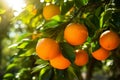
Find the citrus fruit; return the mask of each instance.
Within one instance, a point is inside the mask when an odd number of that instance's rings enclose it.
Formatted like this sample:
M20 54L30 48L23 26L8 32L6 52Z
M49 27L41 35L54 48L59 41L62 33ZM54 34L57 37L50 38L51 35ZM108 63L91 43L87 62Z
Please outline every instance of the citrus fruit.
M37 13L37 9L33 9L31 13L34 15L38 14Z
M105 49L101 47L100 48L93 52L92 55L94 58L101 61L102 60L104 60L108 58L110 54L110 51Z
M50 60L50 62L51 66L57 69L65 69L69 67L71 63L70 62L67 58L66 58L60 53L58 56L53 59Z
M78 50L80 51L76 52L76 57L74 63L79 66L83 66L83 65L87 64L88 60L88 56L87 52L83 50Z
M36 34L33 33L32 36L32 40L34 40L40 37L41 34L40 33Z
M105 49L110 50L112 50L118 47L120 43L120 39L117 33L116 33L111 30L106 30L108 31L103 32L100 37L99 42L101 46Z
M69 44L74 45L79 45L83 44L86 40L88 36L88 32L86 27L82 24L76 23L71 23L68 25L67 26L64 31L64 38Z
M50 38L42 38L44 39L40 39L37 44L36 48L36 52L39 57L44 60L49 60L55 58L60 52L59 46L57 42L54 40Z
M60 13L60 9L57 5L52 4L45 6L43 9L43 15L46 20L50 20L53 16L61 14Z

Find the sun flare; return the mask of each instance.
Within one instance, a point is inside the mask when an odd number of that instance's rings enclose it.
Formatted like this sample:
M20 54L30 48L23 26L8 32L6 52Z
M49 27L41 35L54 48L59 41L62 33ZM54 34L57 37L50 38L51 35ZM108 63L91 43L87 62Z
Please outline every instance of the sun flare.
M10 7L15 11L14 14L15 16L19 15L19 13L23 11L23 9L26 5L24 0L5 0L9 7Z

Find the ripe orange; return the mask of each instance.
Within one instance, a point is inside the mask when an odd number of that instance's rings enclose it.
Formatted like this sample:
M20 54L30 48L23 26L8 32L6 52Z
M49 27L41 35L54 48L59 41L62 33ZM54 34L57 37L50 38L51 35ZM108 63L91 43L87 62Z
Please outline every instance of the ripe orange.
M105 49L101 47L102 48L100 48L92 53L92 55L95 59L100 60L104 60L108 58L110 54L110 51Z
M57 69L65 69L69 67L71 63L70 62L67 58L66 58L60 53L58 56L53 59L50 60L50 62L51 66Z
M106 30L108 31L103 32L100 37L99 42L101 46L105 49L110 50L112 50L118 47L120 43L120 39L117 33L114 32L110 30Z
M83 50L78 50L80 51L76 52L76 57L74 63L79 66L83 66L83 65L87 64L88 60L88 56L87 52Z
M50 20L53 16L60 14L60 9L57 5L51 4L46 6L43 8L43 15L46 20Z
M39 41L38 42L36 48L36 52L39 57L44 60L49 60L54 58L60 53L60 49L58 44L55 40L48 38L44 38Z
M64 31L64 38L69 44L74 45L79 45L83 44L86 40L88 36L88 32L86 27L82 24L76 23L72 23L68 25L67 26Z

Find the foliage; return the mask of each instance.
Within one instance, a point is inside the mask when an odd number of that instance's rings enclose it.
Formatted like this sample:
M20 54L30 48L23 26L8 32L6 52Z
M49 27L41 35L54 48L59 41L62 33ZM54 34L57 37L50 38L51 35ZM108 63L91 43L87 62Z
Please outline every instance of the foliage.
M119 63L120 55L120 45L115 49L111 51L111 54L109 58L105 60L101 61L99 61L93 58L91 54L92 52L100 47L99 42L99 37L102 32L106 30L110 29L114 31L120 35L120 14L119 16L120 10L120 4L119 6L120 1L118 0L44 0L42 3L42 0L26 0L26 2L27 6L25 7L24 11L20 13L17 17L13 17L12 24L14 27L13 29L18 37L13 38L16 39L11 41L15 42L10 46L10 48L15 50L15 51L12 57L8 63L9 64L6 68L5 75L4 73L3 80L85 80L83 79L88 80L94 79L96 73L97 74L102 73L106 74L103 76L107 76L108 80L118 80L120 76L119 69L120 71L120 61ZM46 61L39 58L36 54L35 48L37 43L39 39L44 38L44 37L48 37L54 39L59 42L59 44L63 53L63 54L66 53L64 56L71 61L72 64L66 69L64 70L59 70L52 67L49 63L49 61ZM71 22L84 23L88 30L89 36L87 40L83 45L73 46L69 44L65 41L63 36L65 27L70 23L73 23ZM61 12L61 14L53 17L49 20L45 20L42 14L43 8L47 3L52 3L57 5L60 6ZM89 62L85 65L81 67L78 66L73 63L74 62L75 58L74 50L76 50L77 49L82 49L86 50L89 56ZM3 16L1 16L3 14L4 14L5 10L0 7L0 19L0 23L3 21ZM2 34L1 31L1 24L0 25L0 34ZM83 74L87 75L84 78ZM17 24L18 28L15 28Z

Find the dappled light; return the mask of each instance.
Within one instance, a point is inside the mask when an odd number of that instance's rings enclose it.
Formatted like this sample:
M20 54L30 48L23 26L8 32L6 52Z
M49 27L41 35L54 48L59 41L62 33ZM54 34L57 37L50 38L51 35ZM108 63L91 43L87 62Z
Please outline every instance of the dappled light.
M0 0L0 80L119 80L120 76L120 0Z
M9 7L13 9L14 11L14 15L17 16L22 12L26 5L25 2L25 0L5 0L5 1Z

